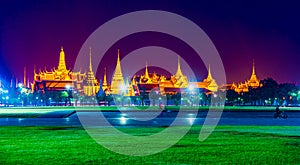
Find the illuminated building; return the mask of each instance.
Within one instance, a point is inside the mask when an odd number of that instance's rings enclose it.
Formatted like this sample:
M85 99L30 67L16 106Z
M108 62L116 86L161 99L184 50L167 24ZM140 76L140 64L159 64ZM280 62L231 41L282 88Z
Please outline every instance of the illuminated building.
M212 77L210 67L210 65L208 69L208 74L206 79L203 80L203 82L190 82L190 84L189 85L194 87L192 88L200 88L205 89L209 91L212 91L208 93L215 92L217 91L219 86L218 85L216 82L216 80Z
M109 85L107 81L106 68L104 68L104 73L103 80L101 84L102 89L107 94L116 94L126 96L137 96L144 92L148 93L154 90L158 94L163 95L176 93L186 89L191 85L195 88L204 88L211 92L217 91L218 87L217 83L212 77L209 66L207 78L202 82L189 82L187 76L184 75L181 69L179 55L178 57L177 70L175 74L168 78L163 75L160 75L156 73L149 73L147 63L146 65L144 74L139 76L135 74L131 80L127 78L125 83L121 68L120 55L120 50L118 50L117 61L114 73L112 77L111 85ZM34 70L34 81L32 85L33 92L58 91L73 90L79 93L83 93L87 96L95 96L100 89L100 85L94 74L92 66L92 53L90 48L89 59L89 68L87 73L74 72L66 68L65 54L63 48L61 48L58 66L59 67L51 69L51 71L44 70L37 73ZM251 79L250 84L255 84L255 77Z
M90 57L89 66L89 71L87 73L87 77L85 79L83 84L84 94L88 96L95 96L96 94L99 90L99 84L96 78L95 78L92 66L92 58L91 47L90 50L90 55L89 59Z
M63 48L61 48L58 67L56 68L51 69L51 71L47 71L46 68L42 71L40 70L38 74L34 68L34 81L32 85L32 90L36 92L38 91L42 92L49 91L55 91L70 90L75 90L79 92L83 92L83 80L85 79L86 75L79 72L74 72L66 68L65 54Z
M144 74L140 76L134 75L130 84L125 86L129 88L126 95L130 96L139 95L142 93L140 92L150 93L151 91L155 91L156 93L161 95L172 94L186 90L189 86L189 85L193 85L194 88L203 88L213 92L217 91L218 87L217 83L216 82L212 77L209 68L208 77L202 82L189 82L187 76L185 76L182 72L180 64L179 55L178 58L178 62L176 74L167 79L164 75L160 75L156 73L149 73L147 63L146 65Z
M242 82L237 84L235 83L223 85L221 88L222 90L229 89L236 91L238 93L249 92L249 89L250 87L254 89L259 87L260 85L261 87L260 81L257 77L255 71L255 64L253 60L252 71L252 73L249 80L244 82L243 84Z
M113 94L121 94L121 88L124 88L125 84L124 85L124 80L121 68L120 59L120 50L118 50L118 53L117 62L114 74L112 78L111 86L110 89L110 93Z
M176 88L187 88L189 83L187 77L188 76L183 75L182 71L181 70L180 63L180 59L178 55L178 61L177 70L175 75L171 76L171 80Z

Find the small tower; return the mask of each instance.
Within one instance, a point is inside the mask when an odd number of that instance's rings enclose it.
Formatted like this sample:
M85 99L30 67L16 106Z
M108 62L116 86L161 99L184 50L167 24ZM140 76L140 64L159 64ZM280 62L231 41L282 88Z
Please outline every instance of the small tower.
M102 89L105 90L106 90L108 86L106 72L106 66L104 69L104 74L103 78Z
M248 86L254 88L260 87L259 86L259 82L260 82L255 73L255 64L253 59L252 66L252 73L250 78L247 83Z
M65 54L63 48L64 47L61 47L60 56L59 60L58 71L62 71L61 72L66 70L66 69Z
M179 88L187 88L188 86L188 78L184 75L183 74L181 70L180 61L180 56L178 56L178 61L176 74L173 77L172 75L173 79L175 79L176 82L174 83L174 87Z
M23 77L24 75L23 79L23 83L24 87L28 87L27 86L26 82L27 84L26 77L26 67L24 67L24 73Z
M208 74L206 80L205 78L203 82L205 83L206 87L206 89L211 90L209 91L216 92L218 89L218 85L213 77L212 78L210 66L209 64L208 69Z
M181 69L180 62L180 58L178 55L178 62L177 67L177 71L175 75L176 77L180 77L183 76Z
M118 48L118 53L117 62L114 74L112 79L111 86L111 94L120 94L121 90L120 89L123 85L124 87L124 80L121 68L120 59L120 51Z
M95 96L96 94L99 90L99 84L96 78L95 77L93 70L92 63L92 54L91 49L90 47L89 60L89 70L87 74L87 77L84 83L84 94L86 94L88 96Z

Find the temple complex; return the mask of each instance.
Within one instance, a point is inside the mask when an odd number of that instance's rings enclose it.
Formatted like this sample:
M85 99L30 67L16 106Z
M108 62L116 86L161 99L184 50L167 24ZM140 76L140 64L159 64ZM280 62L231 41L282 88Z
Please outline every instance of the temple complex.
M86 75L83 73L78 72L74 72L66 68L65 54L62 46L60 53L58 67L56 68L51 69L51 71L49 71L45 68L46 69L42 71L40 70L38 74L34 68L34 81L32 84L32 91L36 92L39 91L43 92L48 91L57 91L66 90L66 88L72 89L72 90L76 89L77 91L82 92L83 88L83 80L85 79Z
M255 64L253 60L252 69L252 73L249 80L244 82L243 84L242 82L235 84L237 83L227 84L222 86L221 88L222 90L229 89L233 90L238 93L249 92L249 88L253 88L253 89L257 88L261 86L260 81L257 77L255 71Z
M190 82L189 86L190 85L193 86L195 88L200 88L205 89L211 92L215 92L217 91L219 87L217 83L216 82L216 81L212 76L210 68L210 64L208 68L208 73L207 78L202 81L204 82Z
M75 91L79 93L83 93L88 96L93 96L98 92L99 88L99 84L96 78L95 77L92 66L92 57L91 50L90 48L89 61L89 69L87 73L75 72L74 72L66 68L65 54L63 48L61 48L59 59L58 66L57 68L54 68L49 71L45 68L46 69L42 71L40 70L37 74L35 69L34 72L34 80L32 84L32 91L36 92L40 92L44 93L46 91L63 91L70 90Z
M121 95L126 96L139 96L142 92L149 93L154 90L156 93L161 95L172 94L186 90L191 85L195 88L202 88L212 93L218 91L218 85L212 75L209 66L207 78L202 82L189 82L187 76L184 75L181 69L180 61L180 57L178 56L176 73L168 78L163 75L155 73L149 73L147 62L146 65L144 75L135 75L131 78L127 78L125 83L121 67L120 56L120 50L118 50L116 67L112 77L111 86L107 81L106 68L104 68L104 75L100 85L93 72L92 59L92 52L91 47L89 53L89 68L86 73L74 72L66 68L65 54L63 48L61 48L58 65L58 67L54 68L49 71L46 69L37 73L34 70L34 81L32 84L32 90L35 92L56 91L62 91L71 90L87 96L95 96L99 90L101 85L101 89L107 94ZM258 86L257 80L254 69L251 78L246 84L250 86Z

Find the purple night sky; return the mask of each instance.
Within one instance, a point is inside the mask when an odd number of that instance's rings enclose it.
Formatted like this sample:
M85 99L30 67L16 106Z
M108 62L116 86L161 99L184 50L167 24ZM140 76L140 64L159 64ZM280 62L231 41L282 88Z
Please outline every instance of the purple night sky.
M257 77L261 79L271 77L280 82L293 82L300 83L299 63L300 57L300 32L299 11L300 4L282 1L282 3L271 1L267 2L253 1L246 2L232 1L221 2L215 1L154 1L83 1L69 0L59 1L51 0L35 1L31 0L27 1L0 1L0 77L8 79L12 76L22 79L24 66L26 66L29 79L33 79L32 73L34 64L39 68L51 68L56 67L58 63L60 47L63 46L66 54L67 68L72 68L80 48L91 33L108 20L126 13L141 10L164 10L181 15L191 20L203 29L214 43L223 61L228 82L239 82L244 81L250 77L252 60L255 60ZM206 76L207 72L201 60L189 60L185 56L193 54L193 50L176 38L162 34L150 32L128 36L111 46L98 68L97 79L102 78L103 67L107 66L107 73L110 77L116 63L117 48L121 49L121 57L141 47L154 45L169 48L180 54L194 70L200 80ZM176 58L169 61L176 62Z

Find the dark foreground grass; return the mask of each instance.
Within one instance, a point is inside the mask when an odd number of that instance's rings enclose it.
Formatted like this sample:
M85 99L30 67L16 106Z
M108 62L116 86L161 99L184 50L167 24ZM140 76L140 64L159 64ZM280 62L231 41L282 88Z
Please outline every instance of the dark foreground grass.
M72 127L0 127L0 164L200 164L224 164L300 164L300 127L251 126L220 126L203 142L198 141L200 127L193 127L185 137L172 147L158 154L142 157L125 156L112 152L97 144L82 128ZM163 128L121 128L121 130L131 134L142 136L161 131Z

